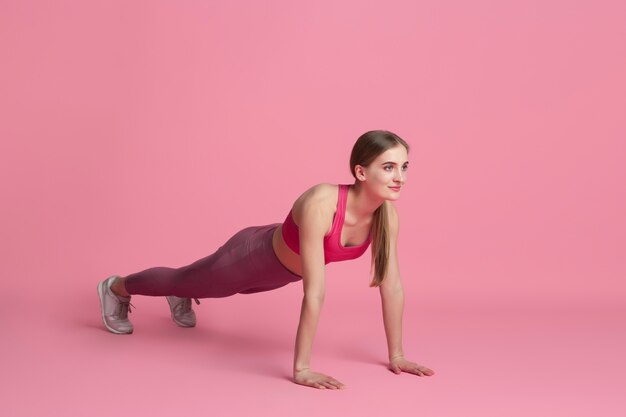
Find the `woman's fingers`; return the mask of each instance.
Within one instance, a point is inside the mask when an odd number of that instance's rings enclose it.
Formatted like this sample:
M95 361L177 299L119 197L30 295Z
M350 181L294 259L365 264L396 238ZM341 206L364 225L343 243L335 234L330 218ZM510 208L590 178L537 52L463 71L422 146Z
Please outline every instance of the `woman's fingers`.
M408 363L405 369L406 369L406 371L417 375L420 376L424 376L420 369L418 368L420 368L418 364L412 362L408 362Z
M416 373L421 376L430 376L434 374L434 372L428 368L418 365L414 368Z
M339 388L332 382L332 380L327 379L329 380L323 380L321 383L326 387L331 389L335 389Z
M322 386L323 388L334 389L341 389L343 386L343 384L337 380L331 377L326 377L326 378L320 381L318 381L318 384Z
M309 370L305 370L297 373L294 377L295 382L312 387L320 389L341 389L345 387L345 385L334 378L328 375L323 374L315 372Z
M333 378L330 378L328 382L334 386L335 387L339 389L343 388L344 386L344 384L337 380Z
M423 373L425 375L429 376L433 374L434 374L434 372L428 368L423 366L418 365L418 367L419 371Z
M424 366L418 364L414 362L409 361L402 359L391 365L391 369L398 374L398 370L401 371L412 373L419 376L430 376L434 374L434 372L428 368Z

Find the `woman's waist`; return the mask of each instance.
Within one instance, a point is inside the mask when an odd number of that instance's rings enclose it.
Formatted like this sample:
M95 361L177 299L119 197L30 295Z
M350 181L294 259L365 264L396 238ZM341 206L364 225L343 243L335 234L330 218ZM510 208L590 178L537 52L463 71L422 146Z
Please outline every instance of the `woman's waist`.
M300 255L294 252L285 242L282 236L282 224L280 224L274 231L272 242L272 246L275 253L280 262L288 269L295 274L302 276Z

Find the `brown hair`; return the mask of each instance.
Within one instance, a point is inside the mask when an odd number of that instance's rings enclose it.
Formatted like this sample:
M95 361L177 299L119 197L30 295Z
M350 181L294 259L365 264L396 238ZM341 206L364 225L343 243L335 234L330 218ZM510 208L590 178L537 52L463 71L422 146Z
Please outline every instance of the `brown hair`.
M374 212L372 223L372 254L370 275L374 269L374 275L370 283L369 287L379 287L384 279L388 265L389 250L390 244L390 234L388 221L389 201L384 201ZM350 169L352 176L356 179L355 169L356 165L367 167L382 153L389 149L398 145L404 146L408 153L410 148L408 144L401 138L392 132L384 130L372 130L361 135L357 140L353 147L350 158Z

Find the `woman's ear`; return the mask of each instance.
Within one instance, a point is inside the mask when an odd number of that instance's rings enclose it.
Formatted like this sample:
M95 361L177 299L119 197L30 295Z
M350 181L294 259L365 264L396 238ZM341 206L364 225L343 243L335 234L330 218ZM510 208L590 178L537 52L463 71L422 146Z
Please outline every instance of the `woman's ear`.
M363 167L359 165L356 165L355 170L355 172L357 179L362 180L362 181L366 179L365 178Z

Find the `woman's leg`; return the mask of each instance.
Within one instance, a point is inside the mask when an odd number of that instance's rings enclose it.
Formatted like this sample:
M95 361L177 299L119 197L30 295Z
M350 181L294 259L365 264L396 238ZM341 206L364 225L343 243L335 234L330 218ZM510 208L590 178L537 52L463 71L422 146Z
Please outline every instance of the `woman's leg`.
M127 291L125 287L125 278L123 277L117 277L116 280L112 283L110 288L113 293L122 297L129 297L130 295Z
M191 264L180 268L155 267L123 277L112 276L100 282L97 287L102 309L102 318L106 327L113 333L129 334L133 332L133 327L128 318L131 295L136 294L159 296L174 296L184 298L226 297L237 293L248 294L272 290L302 279L281 264L272 247L272 235L278 223L268 225L248 227L239 231L214 253Z
M167 295L173 295L172 289L181 273L182 268L157 267L153 267L137 273L132 274L126 277L118 276L110 287L113 293L123 297L127 297L131 295L126 288L126 281L128 277L137 277L140 279L149 279L148 288L148 292L144 289L139 289L139 292L133 292L133 294L154 295L152 296ZM136 288L136 280L133 287ZM146 288L144 282L143 288ZM134 284L131 281L131 286Z
M246 227L235 234L214 253L181 268L153 267L118 280L115 290L121 295L125 292L130 295L137 294L155 296L174 296L191 298L224 297L239 293L245 294L273 289L302 278L289 271L279 263L272 248L271 239L273 232L278 223L266 225Z

